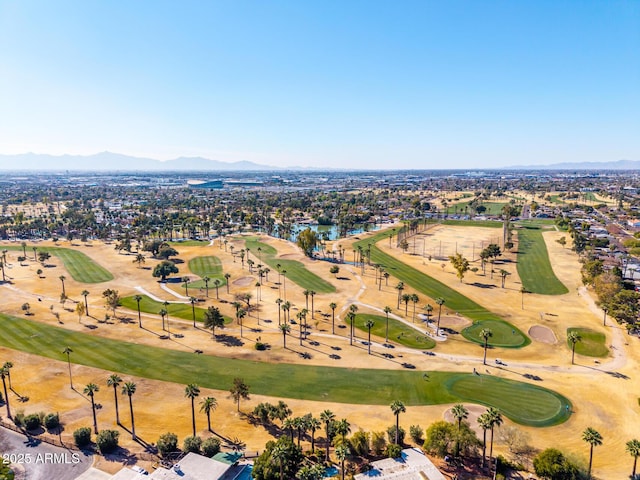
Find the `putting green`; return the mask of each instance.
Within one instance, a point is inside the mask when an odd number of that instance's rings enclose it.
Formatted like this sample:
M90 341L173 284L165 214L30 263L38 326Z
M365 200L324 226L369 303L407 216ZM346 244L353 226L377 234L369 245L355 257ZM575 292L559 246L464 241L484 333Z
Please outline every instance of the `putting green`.
M606 334L586 328L577 327L567 328L567 335L573 331L577 332L581 339L575 346L575 352L581 355L602 358L608 356L609 351L606 345ZM572 348L572 344L567 339L567 344L570 349Z
M200 256L191 259L188 263L189 270L198 276L202 278L206 276L210 278L209 285L209 290L215 290L215 280L220 281L218 288L222 287L227 283L225 279L221 261L217 256ZM189 288L204 289L206 286L204 280L200 280L189 283Z
M271 274L277 275L277 270L276 266L280 263L280 271L286 271L286 278L306 290L312 290L318 293L332 293L336 291L333 285L306 268L302 262L287 259L283 259L276 257L277 251L274 247L258 241L257 237L248 237L245 242L246 247L250 250L250 257L255 263L262 262L266 263L272 270ZM329 275L328 268L326 273Z
M411 327L402 322L389 317L389 338L390 342L399 344L409 348L422 349L432 349L436 344L434 340L422 332ZM368 333L368 329L365 324L369 320L373 321L374 325L371 329L371 334L384 340L386 331L386 316L375 315L371 314L356 314L355 321L355 328ZM350 322L347 318L346 323L350 326Z
M107 282L114 278L110 272L96 263L90 258L82 252L73 249L58 247L45 247L35 246L37 252L47 252L59 258L63 263L65 267L74 280L83 283L91 284ZM23 250L21 246L2 246L2 249L22 252ZM33 245L26 246L27 256L27 260L31 254L31 261L33 261Z
M399 370L362 369L280 364L211 356L135 344L67 330L22 318L0 314L3 328L0 344L9 348L63 361L68 359L62 352L67 346L72 349L71 362L102 369L108 372L115 372L182 384L195 383L204 388L228 390L234 377L242 377L249 386L251 393L277 397L329 402L378 405L387 405L398 398L408 405L429 405L471 401L504 409L505 416L518 423L537 426L557 424L567 420L570 403L566 398L554 392L534 385L513 381L483 381L489 377L453 372L424 372L413 369ZM213 350L220 347L211 340ZM497 386L501 387L499 395L494 392ZM189 368L175 368L186 364ZM513 399L515 407L509 407Z
M462 330L461 334L467 339L475 343L484 344L484 340L480 336L480 332L484 329L490 329L493 335L489 340L488 345L496 347L511 348L516 348L521 347L523 338L525 339L527 346L531 340L527 337L518 329L511 324L500 320L485 320L487 321L477 322Z

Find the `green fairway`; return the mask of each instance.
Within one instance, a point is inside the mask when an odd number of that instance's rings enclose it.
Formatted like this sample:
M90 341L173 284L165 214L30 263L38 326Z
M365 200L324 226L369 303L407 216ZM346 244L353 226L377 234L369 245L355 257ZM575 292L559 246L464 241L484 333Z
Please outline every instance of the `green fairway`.
M581 341L577 342L575 346L575 352L581 355L593 357L598 357L602 358L608 356L609 351L606 345L606 335L604 334L590 329L578 327L567 328L567 335L575 330L581 338ZM567 339L567 344L570 349L572 348L572 344Z
M145 295L141 295L142 299L140 302L140 311L146 313L158 315L161 309L166 309L169 315L169 319L173 317L191 321L193 320L193 312L191 303L170 303L166 306L162 303L156 301ZM121 298L121 305L125 308L137 312L137 303L133 296ZM205 309L197 307L195 307L195 317L197 322L203 322ZM225 316L225 323L228 324L233 320L229 317Z
M449 205L446 209L446 214L461 214L476 215L476 211L469 207L469 201L465 201ZM502 212L502 208L510 202L482 202L480 205L484 206L487 209L479 215L500 215Z
M195 383L204 388L229 390L234 377L241 377L249 385L251 394L339 403L388 405L395 400L402 400L407 406L426 405L472 401L497 407L512 421L526 425L540 426L561 423L568 418L570 401L555 392L534 385L464 373L442 372L425 372L411 369L399 370L361 369L279 364L209 356L130 343L67 330L21 318L0 314L3 327L0 344L6 347L66 362L67 358L62 352L68 345L72 350L70 362L103 369L105 378L108 371L183 384ZM212 349L220 347L211 340Z
M476 323L462 330L462 335L467 339L476 343L484 344L484 340L480 336L480 332L484 329L490 329L493 335L487 343L492 346L507 348L516 348L521 346L523 333L512 325L504 321L495 319ZM529 338L526 344L530 343Z
M219 258L215 256L200 256L191 259L188 263L188 267L190 271L202 278L206 276L210 277L209 286L209 290L215 290L215 285L214 283L216 279L220 281L218 288L222 287L227 283L223 273L222 264ZM194 282L189 283L189 288L205 289L205 281L199 280Z
M484 322L489 320L503 323L508 326L509 332L516 330L511 347L522 347L530 344L530 339L522 332L514 326L502 320L496 315L470 299L439 281L402 262L396 258L381 251L374 243L388 239L388 231L377 234L370 238L355 243L354 248L361 246L365 252L371 242L371 262L382 265L385 270L417 291L422 293L435 300L440 297L446 300L444 306L450 310L457 311L482 326ZM494 339L490 339L489 345L494 345Z
M432 338L400 321L389 317L389 341L395 343L411 348L420 349L432 349L436 344ZM372 336L377 336L384 340L386 328L386 316L375 315L371 314L356 314L354 327L368 334L368 329L365 325L366 321L371 320L375 323L371 330ZM347 318L346 324L351 325Z
M303 263L298 261L286 259L276 258L277 250L273 247L259 241L257 237L248 237L245 243L247 248L250 249L250 258L257 263L262 262L267 264L271 269L273 274L277 274L276 265L280 264L281 271L285 270L287 279L304 289L308 290L312 290L318 293L332 293L336 291L333 285L307 269ZM329 268L327 266L327 275Z
M79 282L88 284L101 283L113 280L113 276L110 272L93 261L93 260L83 253L74 249L58 247L44 247L36 246L38 252L47 252L59 258L73 279ZM28 245L26 249L27 254L27 258L33 261L33 245ZM22 247L18 246L2 246L3 249L22 252Z
M204 240L186 240L182 241L172 241L166 242L169 244L176 247L183 246L206 246L210 244L210 241Z
M567 293L568 289L558 279L555 275L551 266L546 246L542 234L542 230L538 227L522 222L523 228L518 229L518 243L517 270L524 288L529 292L546 295L561 295Z

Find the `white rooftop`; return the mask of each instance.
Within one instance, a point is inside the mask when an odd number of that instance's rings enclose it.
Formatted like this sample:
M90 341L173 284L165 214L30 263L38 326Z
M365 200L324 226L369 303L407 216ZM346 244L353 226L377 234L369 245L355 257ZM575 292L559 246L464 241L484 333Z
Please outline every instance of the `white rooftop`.
M402 449L401 457L396 459L384 459L372 463L372 469L364 473L354 476L355 480L368 480L372 479L381 480L446 480L442 474L424 454L416 448Z
M110 478L110 480L145 480L149 479L158 480L219 480L232 465L200 455L193 453L189 453L170 469L159 467L148 475L144 475L126 467L122 469Z

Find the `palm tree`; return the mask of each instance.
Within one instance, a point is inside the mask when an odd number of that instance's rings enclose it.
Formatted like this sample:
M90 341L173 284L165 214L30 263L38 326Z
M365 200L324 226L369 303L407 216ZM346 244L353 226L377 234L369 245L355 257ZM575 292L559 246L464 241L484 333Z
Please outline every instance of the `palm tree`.
M281 305L283 302L284 301L280 298L277 298L275 302L277 306L278 314L278 325L280 326L282 322L281 321Z
M229 280L231 276L229 273L225 273L224 275L225 281L226 279L226 284L227 294L229 294Z
M632 479L636 479L636 474L637 460L640 455L640 440L634 439L626 442L626 450L630 455L634 457L633 469L631 477Z
M404 290L404 284L401 280L396 286L395 288L398 290L397 305L397 309L401 308L400 307L400 303L402 295L402 291Z
M406 303L405 304L405 316L409 315L408 314L408 304L411 300L411 294L403 294L402 297L402 302Z
M486 413L487 413L490 420L491 437L490 450L489 460L491 461L492 455L494 435L494 427L502 425L503 421L502 415L499 410L491 406Z
M94 393L99 391L99 387L95 383L90 383L85 386L83 393L89 396L91 399L93 418L94 426L94 430L95 434L98 434L97 420L96 413L94 398Z
M287 335L290 331L290 327L288 324L284 323L283 323L279 325L279 327L283 335L283 348L286 349L286 337Z
M310 292L309 290L305 290L304 289L303 294L305 297L305 307L307 310L309 306L308 303L308 299Z
M185 296L189 297L188 290L188 285L190 282L190 278L188 277L183 277L182 280L184 286L186 291Z
M70 347L67 346L63 351L62 353L66 354L67 356L70 381L70 389L74 389L72 381L72 377L70 361L70 353L74 352L73 351Z
M206 397L200 402L201 406L200 411L205 413L207 417L207 421L208 429L210 432L212 431L210 418L211 414L217 407L217 400L213 397Z
M337 304L335 302L331 302L329 305L332 311L332 334L335 335L335 309L337 308Z
M602 445L603 438L602 438L601 434L591 427L587 427L582 435L582 440L589 444L590 444L590 453L589 460L588 473L587 478L590 479L591 475L593 452L594 447Z
M386 320L385 337L385 343L388 343L389 320L389 314L392 310L390 306L385 306L383 310L386 316Z
M345 478L345 469L344 464L347 457L350 453L349 449L346 445L342 444L336 448L336 456L341 463L341 476L342 480L346 479Z
M89 312L87 300L87 296L88 296L90 292L86 290L82 290L81 294L84 298L86 315L90 317Z
M208 299L208 290L210 278L211 277L205 276L204 275L203 279L202 279L205 285L206 298L207 297ZM217 288L216 286L216 290L217 292Z
M485 465L486 453L486 438L487 430L491 429L491 419L487 412L482 413L484 414L479 415L478 420L477 419L479 425L483 430L483 441L482 446L483 444L482 463L482 469Z
M137 307L139 323L139 327L142 328L141 322L141 318L140 301L144 298L140 295L136 295L135 294L134 299L137 303Z
M6 370L6 374L8 378L9 384L9 389L12 389L11 377L10 370L14 366L12 362L11 361L7 361L3 364L2 368Z
M65 295L66 295L65 286L64 282L66 279L67 278L63 275L62 274L59 278L62 284L62 294Z
M133 414L132 397L136 391L136 385L133 381L125 382L122 388L122 394L127 394L129 401L131 420L132 436L133 441L138 440L135 433L134 412Z
M375 324L376 323L372 320L370 319L365 322L365 326L367 327L368 331L368 353L370 356L371 352L371 329Z
M335 414L327 409L322 411L320 415L320 420L325 423L326 447L326 456L325 460L328 461L329 459L329 452L331 440L330 437L330 426L335 419Z
M119 414L118 400L117 393L117 388L121 385L122 379L118 374L114 373L108 377L107 382L107 386L113 387L114 393L115 406L116 414L116 421L117 425L120 425Z
M196 328L196 322L195 303L197 302L197 298L196 298L192 296L188 298L190 302L192 307L192 311L193 327Z
M293 424L297 432L297 445L299 449L300 445L302 432L306 430L306 422L304 417L295 417L293 420Z
M320 419L313 417L310 413L307 416L307 426L310 431L311 429L311 451L314 452L315 450L315 432L320 428L322 424Z
M485 329L482 329L479 336L483 339L484 345L484 352L483 365L486 365L486 359L488 344L488 339L493 336L492 330L488 328L483 328Z
M350 325L350 345L353 345L353 333L355 320L355 316L356 316L354 312L349 312L346 317Z
M190 398L191 402L192 418L192 427L193 435L195 438L196 434L195 410L194 401L195 403L195 398L199 396L200 392L199 387L195 384L188 384L185 388L185 397Z
M294 439L293 435L293 431L295 428L295 419L290 417L287 417L283 422L282 429L289 432L292 443Z
M396 400L391 403L390 407L393 413L396 417L396 425L395 440L395 444L399 444L399 417L400 413L406 412L406 408L403 402L399 400Z
M427 324L429 323L432 310L433 310L433 306L431 304L427 304L424 308L426 310L427 318Z
M311 297L311 306L312 306L311 310L312 316L312 320L314 317L314 299L316 292L310 289L309 294Z
M241 338L243 335L243 320L247 313L244 309L241 308L236 312L237 320L240 326L240 328Z
M458 427L458 432L460 429L462 420L468 418L469 411L461 404L457 404L452 407L451 412L453 416L457 421Z
M445 299L441 297L440 297L435 300L439 307L438 318L437 322L436 335L439 335L439 328L441 316L442 309L442 305L445 304Z
M343 444L345 443L346 439L346 435L350 433L351 432L351 428L350 423L346 420L348 419L342 419L334 424L336 433L341 435Z
M410 300L412 301L413 305L413 321L415 324L416 310L416 305L419 300L419 296L417 294L413 293L412 295L411 293Z
M278 463L280 472L280 480L284 480L284 464L288 458L288 453L286 448L279 444L275 444L277 445L271 450L271 456L272 460Z
M571 362L573 366L574 363L575 351L575 347L577 343L581 341L582 339L578 332L574 330L575 331L570 331L567 336L567 340L571 343L572 349L572 358Z
M219 279L214 279L214 284L216 291L216 299L219 299L219 287L221 283L221 280ZM208 297L208 293L207 291L207 295Z
M11 419L12 418L10 410L9 399L7 391L6 381L5 379L8 375L8 370L6 367L2 367L1 369L0 367L0 377L2 380L4 392L4 399L7 412L7 418Z
M162 319L162 329L165 330L165 318L167 314L167 310L163 308L158 312Z

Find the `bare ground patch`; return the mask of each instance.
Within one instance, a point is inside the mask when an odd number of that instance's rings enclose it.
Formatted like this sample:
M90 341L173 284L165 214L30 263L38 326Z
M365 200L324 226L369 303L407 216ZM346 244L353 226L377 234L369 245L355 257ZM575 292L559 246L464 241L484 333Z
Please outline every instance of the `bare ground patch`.
M242 277L235 280L231 283L235 286L249 286L254 284L255 280L253 277L247 277Z

